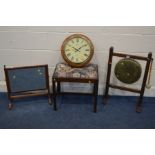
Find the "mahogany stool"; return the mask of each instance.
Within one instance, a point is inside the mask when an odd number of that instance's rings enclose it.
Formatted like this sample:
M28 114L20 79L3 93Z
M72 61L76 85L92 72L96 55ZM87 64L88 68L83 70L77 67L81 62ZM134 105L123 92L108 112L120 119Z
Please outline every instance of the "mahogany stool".
M97 112L97 103L98 87L98 83L99 79L98 78L98 66L95 64L89 64L84 67L80 68L74 68L69 66L68 64L64 63L58 63L56 66L55 70L52 77L53 96L54 106L54 110L57 110L56 99L57 94L69 93L71 92L62 92L61 89L61 83L64 82L70 83L74 82L75 83L88 83L93 84L93 92L90 94L92 94L94 99L93 104L93 111L96 112ZM80 94L86 94L84 93L77 93Z

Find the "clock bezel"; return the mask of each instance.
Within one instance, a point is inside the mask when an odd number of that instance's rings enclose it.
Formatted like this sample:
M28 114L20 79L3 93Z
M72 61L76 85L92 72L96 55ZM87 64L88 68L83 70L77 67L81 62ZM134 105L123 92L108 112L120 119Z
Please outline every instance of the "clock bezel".
M82 34L74 34L68 37L64 40L62 45L61 48L61 52L62 56L67 63L72 67L78 67L76 68L81 67L82 67L88 64L92 58L94 53L94 47L90 39L86 36ZM90 54L88 58L84 61L80 63L76 63L71 61L72 60L69 60L65 53L65 47L68 42L72 39L73 39L75 38L81 38L87 41L88 44L90 48Z

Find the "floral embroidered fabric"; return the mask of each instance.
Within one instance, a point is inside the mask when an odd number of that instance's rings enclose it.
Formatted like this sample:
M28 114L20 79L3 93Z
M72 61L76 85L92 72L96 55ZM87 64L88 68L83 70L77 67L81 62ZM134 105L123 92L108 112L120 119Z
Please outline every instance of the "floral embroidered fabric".
M84 67L80 68L74 68L65 63L58 63L56 66L56 68L53 76L56 78L75 78L86 79L84 78L91 79L97 79L98 75L97 76L98 72L98 66L95 64L89 64Z

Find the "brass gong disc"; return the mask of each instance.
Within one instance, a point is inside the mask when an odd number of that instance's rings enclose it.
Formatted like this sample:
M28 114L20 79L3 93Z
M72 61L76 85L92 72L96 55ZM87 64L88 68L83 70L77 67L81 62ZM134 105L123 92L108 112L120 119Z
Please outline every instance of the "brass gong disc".
M119 80L124 83L129 84L131 84L135 82L140 78L141 74L142 71L141 66L138 62L130 58L125 58L121 60L116 64L114 71L117 78Z

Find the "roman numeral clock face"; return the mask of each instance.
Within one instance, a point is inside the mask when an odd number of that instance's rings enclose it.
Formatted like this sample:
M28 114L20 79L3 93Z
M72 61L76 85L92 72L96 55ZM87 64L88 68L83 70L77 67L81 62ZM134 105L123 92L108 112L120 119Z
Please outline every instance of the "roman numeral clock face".
M61 52L64 59L70 66L75 67L81 67L85 65L90 61L92 57L94 52L94 48L92 43L89 38L85 36L80 34L74 34L65 39L65 40L62 45Z

